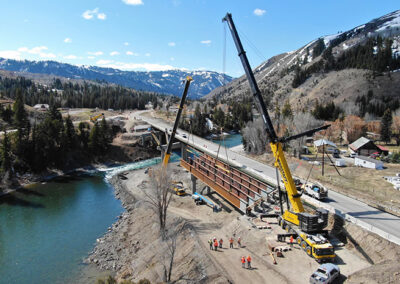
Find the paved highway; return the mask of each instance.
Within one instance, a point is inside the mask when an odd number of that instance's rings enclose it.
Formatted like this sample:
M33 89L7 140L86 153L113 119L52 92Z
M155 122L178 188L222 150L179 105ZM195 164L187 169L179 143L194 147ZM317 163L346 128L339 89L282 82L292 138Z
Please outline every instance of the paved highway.
M371 207L366 204L331 190L329 193L329 198L324 203L332 206L335 210L339 210L344 214L350 215L359 220L377 228L400 239L400 218ZM226 161L230 164L241 168L242 170L270 183L276 184L276 170L272 167L259 162L229 150L221 146L218 157L219 158ZM177 134L176 139L216 156L219 145L205 139L193 135L189 135L189 133L179 129ZM140 116L146 122L163 131L172 128L171 124L159 119ZM139 113L135 113L137 117Z

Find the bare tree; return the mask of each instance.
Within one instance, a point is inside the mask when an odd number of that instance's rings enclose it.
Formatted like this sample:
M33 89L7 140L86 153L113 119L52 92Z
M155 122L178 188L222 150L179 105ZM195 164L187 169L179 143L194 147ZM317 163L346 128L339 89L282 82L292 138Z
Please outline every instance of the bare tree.
M161 236L164 241L165 237L165 233L167 213L168 207L171 201L173 194L171 187L170 174L166 169L161 167L159 168L155 168L151 173L151 185L149 189L144 191L146 197L146 201L150 204L153 210L158 217L159 227Z
M188 228L188 223L184 222L182 218L179 219L168 227L172 228L166 231L166 237L164 242L165 246L164 262L163 266L164 270L164 280L166 283L170 283L177 247L177 242L179 237L186 228Z
M261 154L265 152L266 151L266 147L268 140L267 135L265 131L265 127L261 118L256 119L258 120L248 122L243 130L243 139L246 141L245 146L245 151L256 154Z
M293 135L304 132L306 131L323 125L323 121L315 119L313 115L309 113L298 112L294 116L292 120L289 128L291 129L290 134ZM303 135L303 137L293 140L289 143L294 151L294 154L297 154L298 157L300 157L302 148L304 146L305 142L305 138ZM288 124L291 122L287 122Z

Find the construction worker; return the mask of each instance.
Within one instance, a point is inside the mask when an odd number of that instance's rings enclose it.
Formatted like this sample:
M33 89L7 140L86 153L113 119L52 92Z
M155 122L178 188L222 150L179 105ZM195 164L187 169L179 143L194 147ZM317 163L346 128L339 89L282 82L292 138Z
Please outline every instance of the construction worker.
M290 247L293 248L293 242L294 240L293 235L291 235L290 240Z
M246 261L245 256L242 256L241 261L242 264L242 268L245 268L245 265Z
M209 239L208 241L210 248L211 251L213 248L213 244L212 239Z
M237 243L238 241L238 246L241 247L241 238L239 236Z
M214 244L214 248L216 252L218 247L218 242L215 238Z
M250 254L247 258L248 269L252 268L251 267L251 262L252 258L251 260Z
M219 247L222 248L223 242L222 237L219 242Z
M229 241L230 245L230 248L233 248L233 238L231 237Z

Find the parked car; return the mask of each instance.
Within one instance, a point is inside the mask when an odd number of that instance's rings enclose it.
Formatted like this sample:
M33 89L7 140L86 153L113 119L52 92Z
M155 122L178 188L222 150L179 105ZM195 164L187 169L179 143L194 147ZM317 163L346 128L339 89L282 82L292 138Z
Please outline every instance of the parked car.
M311 275L310 279L310 283L315 284L322 284L331 283L337 278L340 276L340 270L338 266L334 264L330 263L326 263L321 265L320 265L316 271Z
M357 153L350 153L349 157L354 158L357 156Z
M184 138L187 138L187 135L185 134L180 135Z

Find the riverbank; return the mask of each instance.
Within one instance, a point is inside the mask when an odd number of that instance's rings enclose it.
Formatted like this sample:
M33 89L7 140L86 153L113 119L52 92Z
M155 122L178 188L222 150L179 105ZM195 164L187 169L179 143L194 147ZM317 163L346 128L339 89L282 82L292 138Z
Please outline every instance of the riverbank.
M118 279L132 279L136 281L140 279L146 278L153 282L163 280L164 267L167 263L168 247L159 237L158 230L158 225L155 221L155 216L145 199L143 192L148 186L150 182L144 168L130 172L125 175L128 179L124 181L115 175L110 181L114 187L116 197L121 200L122 205L126 210L110 228L108 233L98 240L96 246L85 262L94 264L101 270L109 270L114 272ZM176 241L179 245L176 252L173 274L175 279L185 282L189 280L193 282L207 283L206 279L212 279L212 283L226 283L227 277L213 266L209 256L205 253L206 249L196 236L196 231L191 223L177 214L170 210L168 218L168 225L176 227L186 227ZM172 200L171 208L176 206L179 200Z
M104 155L93 161L88 161L84 156L80 160L76 159L73 163L69 163L63 169L49 169L40 173L27 173L20 175L18 173L11 183L3 183L0 187L0 197L24 188L24 187L38 183L47 182L53 179L77 174L78 173L92 172L105 167L115 166L126 163L138 162L159 156L159 152L157 150L143 147L138 145L130 146L116 144L112 144L109 151Z

